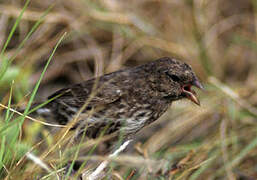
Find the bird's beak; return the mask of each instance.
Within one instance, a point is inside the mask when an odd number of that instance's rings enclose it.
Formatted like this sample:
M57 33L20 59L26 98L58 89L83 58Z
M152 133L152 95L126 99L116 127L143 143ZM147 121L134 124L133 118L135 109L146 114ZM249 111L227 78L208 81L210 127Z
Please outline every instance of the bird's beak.
M190 100L196 104L200 106L200 102L196 95L196 92L195 91L191 89L191 86L193 85L194 86L200 89L203 89L203 87L199 81L197 80L195 80L191 85L187 85L182 88L182 92L185 93L186 97Z
M202 90L204 89L202 85L199 81L200 80L195 80L192 85Z

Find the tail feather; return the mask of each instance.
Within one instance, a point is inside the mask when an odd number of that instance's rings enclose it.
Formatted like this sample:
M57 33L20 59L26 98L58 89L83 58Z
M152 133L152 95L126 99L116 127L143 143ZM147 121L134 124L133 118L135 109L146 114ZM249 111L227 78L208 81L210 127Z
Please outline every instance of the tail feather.
M46 105L41 107L39 106L43 104L41 103L35 103L31 105L30 110L31 112L27 115L34 117L40 116L45 117L46 117L50 116L52 112L51 113L51 109ZM24 113L24 112L26 108L27 107L20 107L16 109L18 110L17 111L21 112L19 113ZM33 110L34 109L36 110ZM32 110L34 111L31 111Z

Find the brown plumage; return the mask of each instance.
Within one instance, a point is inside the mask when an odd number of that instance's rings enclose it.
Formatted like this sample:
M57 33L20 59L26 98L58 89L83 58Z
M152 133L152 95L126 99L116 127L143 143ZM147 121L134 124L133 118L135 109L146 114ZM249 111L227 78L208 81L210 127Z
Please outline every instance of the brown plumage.
M98 137L105 128L105 134L118 133L122 131L126 138L133 135L147 125L158 119L168 108L173 102L180 99L187 98L199 105L199 102L194 91L191 88L191 86L202 87L190 66L178 60L165 57L143 65L118 71L74 85L69 88L61 89L48 98L59 96L45 106L37 110L37 113L42 115L48 119L54 120L60 124L66 124L73 119L75 115L86 102L86 105L73 129L78 129L82 133L86 127L85 133L87 137L92 138Z

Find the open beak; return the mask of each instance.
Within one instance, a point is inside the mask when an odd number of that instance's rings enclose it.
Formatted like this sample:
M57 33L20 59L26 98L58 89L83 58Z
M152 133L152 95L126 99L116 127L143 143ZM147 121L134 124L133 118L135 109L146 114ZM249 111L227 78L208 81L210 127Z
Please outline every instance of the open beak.
M183 86L182 91L186 96L187 98L196 104L200 106L200 102L196 95L196 92L193 90L191 88L192 85L200 89L203 89L203 87L198 80L196 80L191 84Z

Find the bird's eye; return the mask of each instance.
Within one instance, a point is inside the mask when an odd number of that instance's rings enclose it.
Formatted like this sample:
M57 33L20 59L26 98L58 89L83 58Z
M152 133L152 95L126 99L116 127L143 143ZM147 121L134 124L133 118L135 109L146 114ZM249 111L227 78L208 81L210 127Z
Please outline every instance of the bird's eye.
M180 79L177 75L171 74L169 74L168 72L166 73L173 81L178 82L180 81Z

